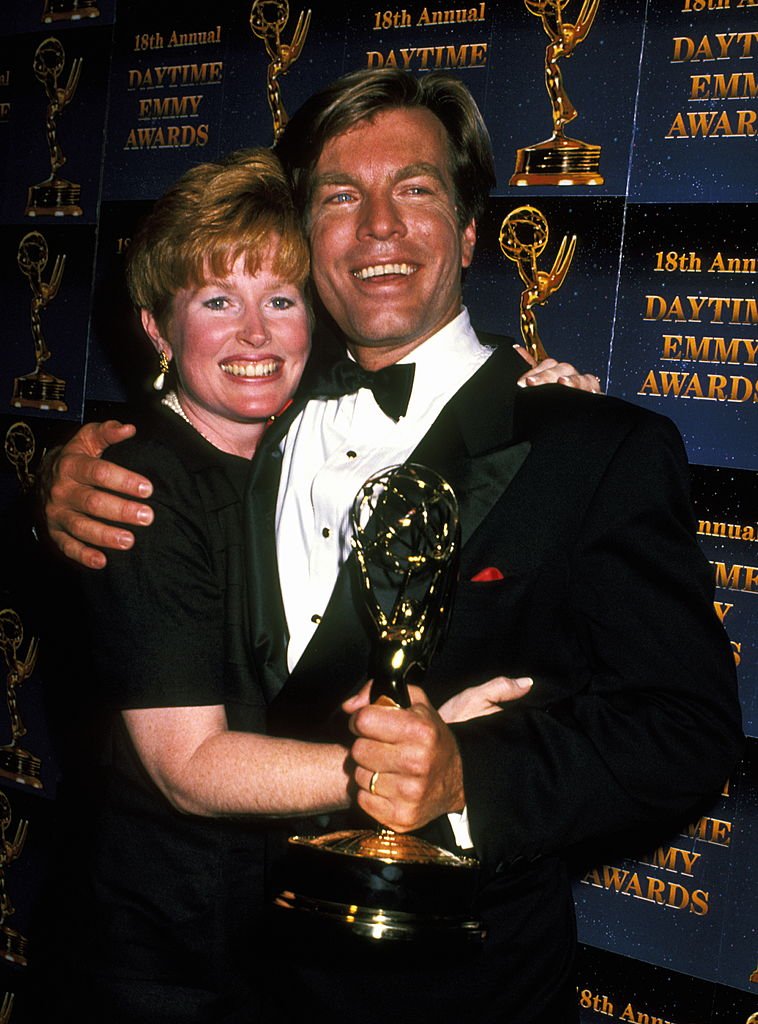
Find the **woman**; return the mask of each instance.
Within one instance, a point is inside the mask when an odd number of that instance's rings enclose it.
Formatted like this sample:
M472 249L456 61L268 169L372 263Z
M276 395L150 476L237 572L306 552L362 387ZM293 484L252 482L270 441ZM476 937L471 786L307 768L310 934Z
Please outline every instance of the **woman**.
M127 269L129 290L170 385L157 410L140 421L136 437L117 448L121 464L150 477L155 521L132 551L112 555L103 573L82 573L96 681L95 695L110 712L103 795L94 825L81 896L82 920L65 919L67 934L76 933L76 964L66 978L66 991L79 1020L180 1022L255 1020L255 948L261 943L265 880L263 820L268 816L326 812L348 806L347 749L336 744L311 744L265 736L265 707L245 645L241 502L248 464L269 421L290 402L309 354L310 314L305 292L309 257L283 173L270 151L246 151L222 163L195 166L158 202L131 243ZM449 708L450 717L468 717L473 709L461 694ZM476 700L474 713L497 710L497 705ZM495 685L491 699L504 699L512 690Z

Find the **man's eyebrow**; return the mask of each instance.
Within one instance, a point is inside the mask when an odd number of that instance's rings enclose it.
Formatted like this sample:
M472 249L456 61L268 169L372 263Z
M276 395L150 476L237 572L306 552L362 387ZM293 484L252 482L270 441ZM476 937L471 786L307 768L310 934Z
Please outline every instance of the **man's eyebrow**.
M431 177L447 188L448 184L439 168L434 164L421 161L410 164L395 171L391 176L392 180L396 182L419 176ZM352 185L360 188L360 180L348 172L327 171L313 178L312 191L322 188L343 185Z

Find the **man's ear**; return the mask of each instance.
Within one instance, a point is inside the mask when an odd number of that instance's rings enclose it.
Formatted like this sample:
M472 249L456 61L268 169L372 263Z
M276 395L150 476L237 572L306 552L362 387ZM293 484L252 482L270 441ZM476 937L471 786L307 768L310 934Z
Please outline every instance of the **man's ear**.
M467 268L471 263L473 258L477 237L476 222L472 219L462 232L461 251L461 262L462 268Z
M154 347L158 353L165 352L167 357L170 361L172 357L172 349L170 344L165 338L153 313L143 307L140 311L141 320L143 328L150 339Z

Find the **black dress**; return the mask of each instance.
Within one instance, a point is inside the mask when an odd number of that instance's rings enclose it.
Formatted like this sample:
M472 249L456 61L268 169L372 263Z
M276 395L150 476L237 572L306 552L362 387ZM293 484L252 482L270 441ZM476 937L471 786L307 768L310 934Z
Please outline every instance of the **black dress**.
M249 461L218 451L173 412L162 408L138 420L137 437L108 451L108 457L152 480L155 521L149 529L139 530L133 551L109 553L106 570L80 572L95 684L91 697L106 711L106 738L96 772L101 781L97 811L80 824L68 894L65 932L75 935L75 965L69 965L64 983L72 1019L147 1024L254 1021L257 1017L256 947L261 941L264 880L264 829L252 819L210 819L178 812L163 797L139 761L119 714L124 709L225 704L230 730L264 731L264 703L245 648L241 502Z

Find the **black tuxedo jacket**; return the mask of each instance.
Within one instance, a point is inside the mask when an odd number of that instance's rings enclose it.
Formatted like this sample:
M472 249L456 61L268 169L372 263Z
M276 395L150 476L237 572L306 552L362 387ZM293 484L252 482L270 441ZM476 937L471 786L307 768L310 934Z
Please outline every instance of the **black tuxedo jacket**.
M679 814L722 783L740 752L740 725L732 654L712 606L712 574L694 539L686 460L679 435L668 420L623 402L558 386L520 389L515 385L524 363L504 343L454 396L409 460L432 466L452 484L460 503L463 538L460 573L449 632L426 677L425 688L437 705L462 688L498 675L534 677L532 692L498 714L454 726L462 757L470 827L483 873L477 910L489 929L484 951L474 962L426 975L348 970L304 968L309 1001L333 1013L335 992L361 1000L371 990L371 1020L400 1012L390 976L404 986L403 1011L411 1019L524 1022L573 1019L570 964L574 940L571 898L562 854L582 840ZM285 631L276 565L273 526L279 459L275 434L256 458L251 498L249 578L254 585L252 639L269 702L270 727L278 733L317 740L335 737L343 726L339 703L365 680L373 632L359 594L353 557L343 567L321 624L289 679L284 666ZM334 818L309 823L314 832L343 825ZM439 821L434 839L451 842L446 821ZM496 569L503 579L476 581L484 569ZM434 992L433 1011L424 1001Z

